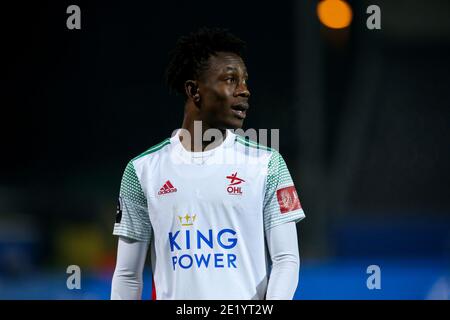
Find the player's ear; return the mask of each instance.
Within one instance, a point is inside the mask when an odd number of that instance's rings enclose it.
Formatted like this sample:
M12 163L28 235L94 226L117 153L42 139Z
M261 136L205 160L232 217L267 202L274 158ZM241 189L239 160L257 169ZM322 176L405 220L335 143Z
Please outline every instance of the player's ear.
M200 101L200 96L199 89L197 81L193 80L187 80L185 83L185 91L186 95L190 98L196 103Z

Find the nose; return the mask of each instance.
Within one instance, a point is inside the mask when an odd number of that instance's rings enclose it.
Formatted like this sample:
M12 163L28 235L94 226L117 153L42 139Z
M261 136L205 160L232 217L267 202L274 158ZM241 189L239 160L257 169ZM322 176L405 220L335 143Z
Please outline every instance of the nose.
M239 82L241 83L237 86L235 93L235 96L245 97L246 98L250 97L250 92L247 86L248 85L243 82Z

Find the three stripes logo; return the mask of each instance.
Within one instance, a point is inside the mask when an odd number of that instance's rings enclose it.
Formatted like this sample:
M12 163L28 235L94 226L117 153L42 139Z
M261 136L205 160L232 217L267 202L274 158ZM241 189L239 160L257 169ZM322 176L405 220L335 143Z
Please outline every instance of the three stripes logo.
M172 193L177 192L177 188L174 187L170 181L171 180L167 180L162 187L161 186L159 193L158 191L158 195L160 195Z

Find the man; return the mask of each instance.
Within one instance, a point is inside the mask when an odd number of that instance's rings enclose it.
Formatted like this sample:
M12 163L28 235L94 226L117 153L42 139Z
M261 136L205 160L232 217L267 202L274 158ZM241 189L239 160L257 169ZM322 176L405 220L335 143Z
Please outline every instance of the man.
M117 263L112 283L111 299L141 299L142 275L147 250L150 246L153 280L153 299L292 299L298 283L299 259L295 223L305 217L289 172L283 159L277 151L257 144L236 134L232 130L241 128L247 113L250 94L247 84L248 76L242 57L244 43L232 34L220 29L202 29L178 40L167 71L167 81L171 89L185 95L185 110L182 128L176 134L151 148L128 163L122 180L114 234L119 236Z

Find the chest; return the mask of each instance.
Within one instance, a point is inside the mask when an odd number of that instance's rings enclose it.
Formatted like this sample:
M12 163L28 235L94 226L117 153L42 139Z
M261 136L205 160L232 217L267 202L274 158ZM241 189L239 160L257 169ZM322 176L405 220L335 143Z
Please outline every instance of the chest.
M154 166L150 171L145 173L141 182L144 188L148 201L157 206L170 203L198 201L217 202L221 203L225 200L235 202L254 202L259 200L263 194L266 174L257 166L249 166L220 164L205 165L177 164L166 162Z

